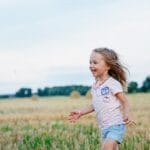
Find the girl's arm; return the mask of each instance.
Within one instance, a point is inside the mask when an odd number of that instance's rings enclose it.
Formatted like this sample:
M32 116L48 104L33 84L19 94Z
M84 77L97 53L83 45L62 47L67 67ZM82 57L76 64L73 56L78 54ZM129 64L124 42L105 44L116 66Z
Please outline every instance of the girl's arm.
M126 124L129 124L134 123L135 125L135 123L132 119L131 121L130 114L130 110L128 101L124 93L122 92L118 93L117 92L116 96L122 105L123 111L123 119Z
M74 122L82 116L92 112L94 111L94 109L92 105L91 105L88 107L83 109L77 110L70 112L69 118L70 122Z

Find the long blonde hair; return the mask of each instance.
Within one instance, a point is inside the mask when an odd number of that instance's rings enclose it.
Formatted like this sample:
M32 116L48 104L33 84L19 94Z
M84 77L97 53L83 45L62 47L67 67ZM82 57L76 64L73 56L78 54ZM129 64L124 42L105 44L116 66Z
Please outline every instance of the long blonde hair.
M117 53L114 50L106 48L97 48L93 50L93 51L102 55L103 56L106 63L110 68L108 72L108 74L117 80L121 83L123 87L126 87L127 85L127 79L125 70L129 70L126 67L121 64Z

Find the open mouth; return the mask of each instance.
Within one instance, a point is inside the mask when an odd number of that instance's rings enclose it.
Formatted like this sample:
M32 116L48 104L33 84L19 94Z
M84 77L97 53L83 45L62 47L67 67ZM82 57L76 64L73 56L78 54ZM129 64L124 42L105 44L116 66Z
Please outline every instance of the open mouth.
M94 75L97 71L96 69L91 69L91 71Z

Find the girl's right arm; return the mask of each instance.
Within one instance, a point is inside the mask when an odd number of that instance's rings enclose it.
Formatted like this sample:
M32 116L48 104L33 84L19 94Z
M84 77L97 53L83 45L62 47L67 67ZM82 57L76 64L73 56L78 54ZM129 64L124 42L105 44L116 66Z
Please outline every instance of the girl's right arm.
M70 122L74 122L80 118L81 116L85 115L94 111L94 109L92 105L91 105L88 107L83 109L77 110L70 112L69 118Z

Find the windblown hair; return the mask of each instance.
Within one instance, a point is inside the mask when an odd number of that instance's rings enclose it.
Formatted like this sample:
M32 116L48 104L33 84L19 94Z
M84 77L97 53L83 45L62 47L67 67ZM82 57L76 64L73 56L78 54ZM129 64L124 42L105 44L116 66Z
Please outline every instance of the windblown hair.
M123 87L126 87L127 83L127 79L125 70L129 70L126 67L121 64L119 58L117 54L114 50L106 48L97 48L93 50L93 51L102 55L103 56L106 63L110 68L108 72L108 74L120 82Z

